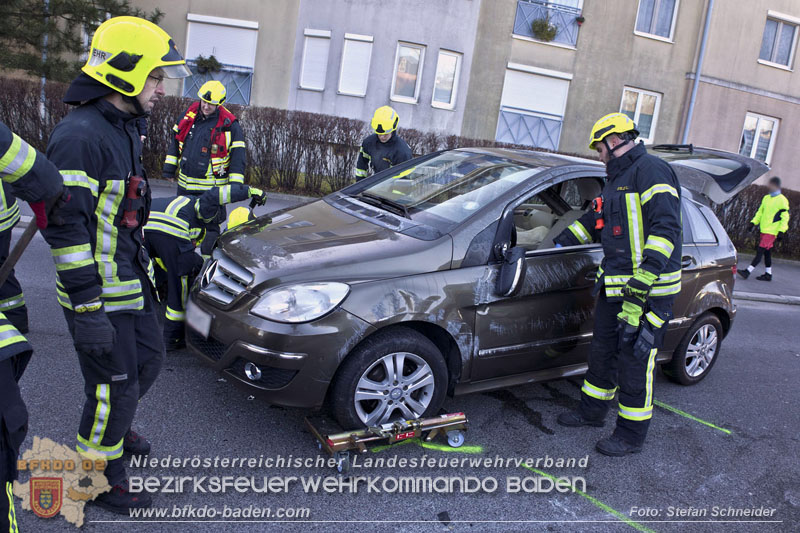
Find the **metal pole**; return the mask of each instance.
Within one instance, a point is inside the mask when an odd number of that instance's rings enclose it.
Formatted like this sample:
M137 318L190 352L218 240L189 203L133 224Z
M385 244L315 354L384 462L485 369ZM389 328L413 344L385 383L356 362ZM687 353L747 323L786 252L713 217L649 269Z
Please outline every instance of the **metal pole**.
M47 58L47 49L49 38L49 34L47 26L49 23L49 0L44 0L44 10L45 14L44 18L45 24L45 30L43 38L42 57L42 71L40 93L40 116L43 123L46 119L45 94L46 75L44 70ZM44 127L40 134L40 135L44 135Z
M687 144L689 132L693 116L698 88L700 80L707 42L714 0L708 0L706 15L696 69L687 114L686 121L684 126L681 144Z

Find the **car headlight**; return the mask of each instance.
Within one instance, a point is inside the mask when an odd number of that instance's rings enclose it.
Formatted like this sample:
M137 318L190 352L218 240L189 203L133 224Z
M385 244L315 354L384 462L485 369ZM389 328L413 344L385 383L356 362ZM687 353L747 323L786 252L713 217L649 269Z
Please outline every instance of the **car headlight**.
M299 323L311 321L321 317L336 308L345 298L348 294L350 289L347 284L335 282L316 282L298 284L276 288L263 294L251 310L252 314L270 320L287 323Z

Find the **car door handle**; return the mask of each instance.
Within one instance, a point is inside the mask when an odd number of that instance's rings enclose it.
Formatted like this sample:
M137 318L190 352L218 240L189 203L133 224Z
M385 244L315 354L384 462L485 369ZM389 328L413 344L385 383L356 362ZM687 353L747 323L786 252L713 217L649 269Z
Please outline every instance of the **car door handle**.
M696 263L695 259L691 256L683 256L681 262L682 269L683 268L688 268L696 264Z

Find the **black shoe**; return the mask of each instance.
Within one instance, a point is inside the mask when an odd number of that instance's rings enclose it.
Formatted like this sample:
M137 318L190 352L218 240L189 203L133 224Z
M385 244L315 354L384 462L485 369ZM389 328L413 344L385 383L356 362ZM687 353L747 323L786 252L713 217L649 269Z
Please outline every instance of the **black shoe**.
M612 436L602 439L596 444L596 450L605 455L618 457L633 453L639 453L642 449L642 445L633 445L614 435Z
M772 275L768 273L763 274L763 275L756 277L757 280L764 281L772 281Z
M130 429L125 435L123 442L123 451L132 455L147 455L150 453L151 447L150 443L143 437L134 431Z
M165 339L165 345L166 351L175 351L186 347L186 343L184 338L177 338L173 339Z
M738 270L738 274L744 279L748 279L751 272L745 269L743 270Z
M148 492L135 493L131 493L128 489L127 479L123 484L113 486L111 490L98 496L94 501L95 504L113 513L130 516L129 511L136 508L149 508L152 504L152 499Z
M605 420L603 419L590 419L585 417L578 411L562 412L557 418L558 424L568 427L572 427L589 426L600 427L604 426Z

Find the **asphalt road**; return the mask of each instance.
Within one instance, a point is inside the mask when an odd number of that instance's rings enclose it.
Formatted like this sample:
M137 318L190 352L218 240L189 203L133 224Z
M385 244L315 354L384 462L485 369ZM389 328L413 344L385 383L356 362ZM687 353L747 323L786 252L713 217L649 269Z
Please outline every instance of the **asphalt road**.
M540 465L539 470L555 476L582 476L586 482L585 493L507 493L507 478L537 475L521 467L405 468L360 468L353 473L366 476L474 476L484 480L493 477L500 483L494 493L369 494L362 485L358 493L306 494L298 483L286 494L194 494L155 494L157 508L246 506L309 509L311 522L230 523L198 522L148 522L108 523L124 518L87 505L85 531L387 531L515 531L548 530L605 531L797 531L800 523L800 408L800 342L800 306L741 302L736 323L710 376L695 387L683 387L656 376L656 400L718 427L710 426L658 406L644 452L622 459L604 457L593 451L594 443L611 429L565 429L555 423L557 413L575 406L579 397L578 379L523 386L503 391L447 399L446 410L466 412L472 424L462 450L423 448L416 441L365 457L434 458L588 458L587 468L562 468ZM154 457L317 457L317 447L302 423L305 413L264 405L223 380L187 352L170 353L159 379L140 405L134 427L151 439ZM53 291L54 268L44 241L37 235L17 270L29 304L31 331L28 337L37 350L21 384L30 413L29 435L22 449L29 448L32 436L46 437L73 446L83 400L82 381L73 347ZM156 467L129 470L132 476L328 476L336 473L328 468L194 469ZM773 523L710 523L712 508L774 508ZM44 520L18 506L21 531L71 531L75 527L60 518ZM669 522L669 508L706 509L709 515L689 524ZM629 515L634 506L657 516Z

